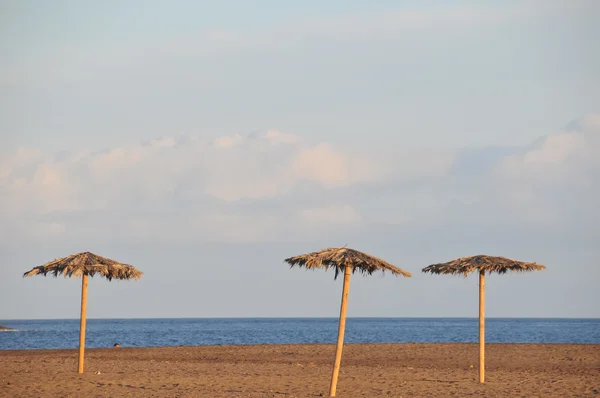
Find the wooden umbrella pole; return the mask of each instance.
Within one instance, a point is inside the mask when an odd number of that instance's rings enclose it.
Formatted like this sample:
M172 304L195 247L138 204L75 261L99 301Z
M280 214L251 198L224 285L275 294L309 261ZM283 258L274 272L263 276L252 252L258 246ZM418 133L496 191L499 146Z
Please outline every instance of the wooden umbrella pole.
M345 268L343 286L338 333L338 335L335 358L330 388L330 397L334 397L336 393L337 382L338 378L341 361L344 337L346 318L351 272L351 267L347 266Z
M479 383L485 383L485 275L484 270L480 270L479 277Z
M84 367L84 353L85 345L86 323L86 315L87 297L88 279L88 275L84 274L82 277L82 287L81 304L80 327L79 350L78 369L78 373L83 373Z

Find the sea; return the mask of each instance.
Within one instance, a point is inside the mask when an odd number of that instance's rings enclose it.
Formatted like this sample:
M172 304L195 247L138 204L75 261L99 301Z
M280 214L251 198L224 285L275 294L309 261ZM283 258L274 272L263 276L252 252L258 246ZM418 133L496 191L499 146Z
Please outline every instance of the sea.
M86 348L111 348L116 342L122 347L189 346L214 345L289 344L334 343L337 338L338 318L181 318L177 319L91 319L87 320ZM345 343L473 343L478 341L478 318L348 318L346 324ZM600 344L600 319L487 318L486 323L486 343L555 343ZM77 348L78 344L79 319L62 320L0 320L0 324L15 330L0 333L0 350L45 349Z

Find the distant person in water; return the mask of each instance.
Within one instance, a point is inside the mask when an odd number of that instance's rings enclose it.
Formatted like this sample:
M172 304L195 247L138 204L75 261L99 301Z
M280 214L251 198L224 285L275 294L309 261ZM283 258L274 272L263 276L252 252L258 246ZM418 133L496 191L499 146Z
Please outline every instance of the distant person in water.
M120 345L117 343L115 343L113 347L114 348L120 348Z

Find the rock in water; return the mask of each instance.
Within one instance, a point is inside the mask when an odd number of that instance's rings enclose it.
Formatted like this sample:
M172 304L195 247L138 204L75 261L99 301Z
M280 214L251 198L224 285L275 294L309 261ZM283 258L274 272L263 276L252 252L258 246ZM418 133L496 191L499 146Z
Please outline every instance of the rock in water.
M8 331L15 330L7 327L5 327L1 325L0 326L0 331Z

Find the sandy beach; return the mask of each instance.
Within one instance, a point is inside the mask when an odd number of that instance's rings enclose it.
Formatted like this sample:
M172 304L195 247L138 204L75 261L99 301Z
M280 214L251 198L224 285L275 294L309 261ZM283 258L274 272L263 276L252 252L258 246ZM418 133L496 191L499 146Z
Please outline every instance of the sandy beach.
M0 351L0 397L106 397L129 396L152 397L304 397L327 396L334 351L334 345L259 345L255 346L226 346L96 349L86 350L86 369L83 375L77 374L77 350L50 350ZM337 397L487 396L496 397L600 396L600 345L524 344L487 344L487 383L481 386L477 381L477 344L350 344L345 346Z

